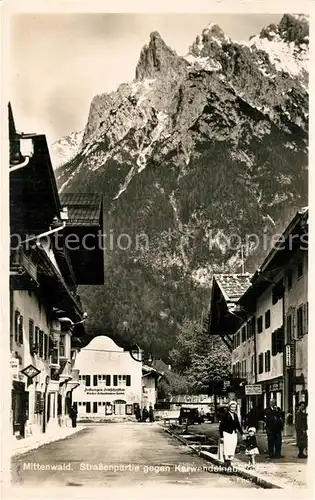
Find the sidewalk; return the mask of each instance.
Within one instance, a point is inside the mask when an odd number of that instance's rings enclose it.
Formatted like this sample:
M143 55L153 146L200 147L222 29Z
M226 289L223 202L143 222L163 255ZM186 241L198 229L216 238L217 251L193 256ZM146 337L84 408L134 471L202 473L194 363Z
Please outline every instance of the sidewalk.
M263 433L257 433L257 441L260 453L256 460L257 462L255 473L258 477L266 478L266 480L275 484L282 488L290 488L294 487L307 488L307 459L297 459L298 450L295 444L295 440L291 438L284 438L282 453L284 457L280 459L270 459L266 457L267 449L267 436ZM202 424L188 427L189 432L193 434L202 434L212 438L217 445L219 439L218 424ZM248 460L243 451L241 439L238 446L239 450L233 463L242 470L246 471L246 464ZM212 456L217 458L217 454Z
M34 435L27 438L17 440L13 435L12 439L11 456L12 457L23 454L29 451L39 448L39 447L52 442L64 439L72 435L81 431L86 428L84 426L80 426L75 428L69 427L60 427L53 431L42 434Z

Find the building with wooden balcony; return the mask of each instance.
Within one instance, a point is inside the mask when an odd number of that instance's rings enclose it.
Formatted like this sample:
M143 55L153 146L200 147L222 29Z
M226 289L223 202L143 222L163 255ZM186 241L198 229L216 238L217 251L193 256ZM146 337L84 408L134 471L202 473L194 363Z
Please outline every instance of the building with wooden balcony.
M82 245L85 237L103 231L103 214L102 197L98 195L85 195L80 205L80 224L77 209L72 209L78 200L75 194L64 200L59 197L46 139L44 135L17 133L12 112L9 105L10 169L10 228L11 240L10 263L10 338L12 389L11 417L13 434L17 437L25 437L67 424L67 415L72 399L72 391L79 383L79 373L72 368L80 345L80 339L85 333L84 322L86 318L77 290L79 284L104 284L104 251L97 245L92 249ZM71 238L78 241L77 248L67 244Z

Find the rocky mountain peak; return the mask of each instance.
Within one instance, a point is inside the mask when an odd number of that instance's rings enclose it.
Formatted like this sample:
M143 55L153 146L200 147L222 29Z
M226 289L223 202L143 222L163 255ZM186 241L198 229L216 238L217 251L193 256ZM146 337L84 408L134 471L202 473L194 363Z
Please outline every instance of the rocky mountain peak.
M158 32L156 30L150 34L150 40L149 44L144 46L141 51L139 61L136 68L136 80L142 80L146 78L151 79L162 75L164 76L168 75L172 76L184 73L187 63L177 55L175 51L168 46L166 44Z

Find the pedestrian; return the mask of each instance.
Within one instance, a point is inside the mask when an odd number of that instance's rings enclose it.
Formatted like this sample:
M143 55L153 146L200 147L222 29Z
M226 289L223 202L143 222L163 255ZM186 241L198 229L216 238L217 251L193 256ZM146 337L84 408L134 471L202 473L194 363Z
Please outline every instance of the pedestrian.
M146 422L146 421L148 417L149 416L148 411L146 407L144 407L142 413L142 421L145 422Z
M303 401L298 404L295 417L296 436L296 440L297 446L299 450L298 458L307 458L303 451L307 448L307 424L306 403Z
M244 439L245 445L245 453L248 457L249 461L248 462L248 468L253 469L255 468L255 456L259 454L259 452L256 439L256 428L254 427L249 427L247 431L247 434Z
M149 410L149 420L151 423L154 422L154 411L152 405L150 405Z
M270 459L277 458L275 459L281 458L282 438L282 433L284 425L283 413L277 405L276 400L272 399L270 402L270 406L265 410L264 417L265 424L268 441L268 453Z
M139 405L137 405L135 409L135 416L138 422L142 421L141 420L141 411Z
M72 427L75 428L77 425L77 410L75 406L76 405L72 405L69 412L69 415L71 419L72 423Z
M220 443L223 443L223 452L225 463L227 468L231 466L231 461L234 457L237 444L237 431L243 436L243 431L240 424L237 414L237 404L235 401L231 401L228 406L228 410L222 417L219 425Z

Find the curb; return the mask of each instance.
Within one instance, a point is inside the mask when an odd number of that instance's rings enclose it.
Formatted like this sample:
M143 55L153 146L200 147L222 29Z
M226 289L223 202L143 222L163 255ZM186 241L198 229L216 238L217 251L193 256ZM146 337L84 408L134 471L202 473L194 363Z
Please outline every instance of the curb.
M26 454L30 452L38 449L51 443L61 441L69 438L73 436L74 435L76 435L86 429L85 427L81 427L83 428L78 428L76 431L66 435L62 437L52 437L46 441L45 442L33 443L30 447L26 449L16 450L11 453L11 460Z
M234 465L233 468L233 473L238 476L250 481L254 483L258 486L265 489L282 489L284 487L274 482L268 481L261 476L245 470L239 467ZM190 445L185 439L171 432L169 429L163 428L165 432L179 440L183 444L184 444L190 449L197 455L206 460L218 466L222 466L223 462L218 459L216 455L210 453L205 451L198 451L194 445Z

